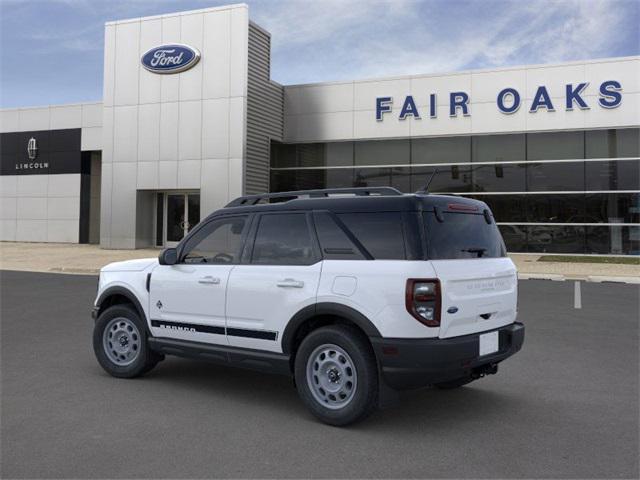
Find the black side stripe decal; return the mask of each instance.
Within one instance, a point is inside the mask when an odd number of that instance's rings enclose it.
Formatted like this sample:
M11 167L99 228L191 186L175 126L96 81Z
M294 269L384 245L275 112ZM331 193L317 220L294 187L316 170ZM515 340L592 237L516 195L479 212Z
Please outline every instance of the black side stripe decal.
M275 341L277 337L277 332L267 331L255 330L232 328L227 328L227 335L230 336L242 337L259 339L270 340Z
M225 333L229 336L270 340L275 341L277 338L277 332L269 331L234 328L227 328L220 326L212 326L169 321L151 320L152 327L161 328L171 330L186 331L224 335Z
M188 331L193 331L197 332L214 334L225 335L225 327L217 326L212 326L166 321L151 320L152 327L162 328L171 330Z

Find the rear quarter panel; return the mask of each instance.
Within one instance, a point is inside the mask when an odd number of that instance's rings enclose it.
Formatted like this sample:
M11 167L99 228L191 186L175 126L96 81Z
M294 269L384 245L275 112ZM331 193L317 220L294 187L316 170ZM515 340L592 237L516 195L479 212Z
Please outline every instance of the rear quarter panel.
M360 312L371 321L384 337L395 338L421 338L438 337L439 328L427 327L416 320L406 311L405 300L406 281L410 278L435 278L435 272L429 261L383 260L324 260L317 298L318 302L330 302L343 304Z

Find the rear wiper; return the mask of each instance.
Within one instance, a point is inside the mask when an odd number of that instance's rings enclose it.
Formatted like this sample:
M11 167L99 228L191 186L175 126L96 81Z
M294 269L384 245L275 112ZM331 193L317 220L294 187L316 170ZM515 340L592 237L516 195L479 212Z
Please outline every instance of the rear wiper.
M462 249L461 251L471 253L476 253L478 257L480 259L487 250L486 248L474 247L466 249Z

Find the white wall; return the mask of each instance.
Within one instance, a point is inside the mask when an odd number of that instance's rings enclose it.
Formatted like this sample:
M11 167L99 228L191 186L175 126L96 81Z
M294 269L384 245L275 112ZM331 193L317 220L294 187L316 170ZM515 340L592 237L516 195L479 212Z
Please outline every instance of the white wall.
M291 86L285 86L285 142L313 142L342 140L499 133L567 129L584 129L640 125L640 56L621 59L609 59L561 64L475 71L443 75L418 75L394 78ZM598 87L605 80L616 80L622 83L622 103L618 108L606 109L598 105ZM590 110L565 111L565 84L575 84L589 82L583 96ZM497 109L496 98L499 91L507 87L517 88L522 98L520 110L512 114L503 114ZM464 91L470 95L470 116L449 117L449 93L453 91ZM542 109L535 113L528 112L533 97L539 85L545 85L550 93L556 112L548 112ZM413 95L422 117L418 119L409 117L403 121L398 118L403 101L407 95ZM384 114L384 121L376 121L376 97L393 96L393 112ZM430 92L438 95L437 119L429 118L428 100Z
M56 175L0 175L0 241L55 242L77 243L79 239L80 191L80 174L60 174Z
M79 238L80 192L80 174L32 175L0 175L0 241L57 242L77 243ZM86 103L80 104L0 110L0 132L11 132L81 128L81 150L102 150L102 103Z
M137 221L135 204L137 190L201 189L201 216L206 215L242 193L242 179L246 123L248 12L246 5L224 7L107 23L105 29L104 91L101 221L101 246L108 248L134 248ZM178 74L158 75L141 67L140 56L152 47L168 43L183 43L199 49L202 56L197 66Z
M0 110L0 133L10 132L67 129L81 128L81 151L102 150L102 103L84 103L78 104L60 105L28 108L6 109Z

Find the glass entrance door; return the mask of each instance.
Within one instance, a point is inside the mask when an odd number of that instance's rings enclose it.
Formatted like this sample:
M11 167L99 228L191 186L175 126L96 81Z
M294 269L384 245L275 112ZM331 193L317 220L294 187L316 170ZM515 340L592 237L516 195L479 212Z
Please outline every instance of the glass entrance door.
M165 196L165 226L164 230L165 234L164 244L168 247L175 247L180 240L200 221L200 195L196 193L167 193Z

